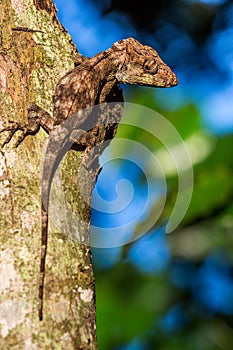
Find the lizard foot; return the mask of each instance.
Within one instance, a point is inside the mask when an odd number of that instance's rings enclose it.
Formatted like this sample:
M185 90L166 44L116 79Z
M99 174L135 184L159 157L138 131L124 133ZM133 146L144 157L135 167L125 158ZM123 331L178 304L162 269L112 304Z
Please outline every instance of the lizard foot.
M37 133L39 129L41 124L40 119L40 113L38 113L39 106L32 104L28 107L28 123L26 124L20 124L19 122L13 121L9 121L6 126L4 126L0 129L0 133L7 132L8 132L8 135L4 142L3 142L1 146L3 147L10 142L12 138L16 132L21 131L21 133L17 138L17 140L14 147L18 147L20 143L24 140L27 135L33 135Z
M17 131L22 131L22 135L19 136L16 143L15 147L19 147L17 146L22 142L25 137L27 133L27 129L26 126L23 126L21 125L17 122L13 121L9 121L7 126L3 127L0 131L0 133L7 132L8 132L8 135L4 142L3 142L1 146L3 147L10 142L12 138Z

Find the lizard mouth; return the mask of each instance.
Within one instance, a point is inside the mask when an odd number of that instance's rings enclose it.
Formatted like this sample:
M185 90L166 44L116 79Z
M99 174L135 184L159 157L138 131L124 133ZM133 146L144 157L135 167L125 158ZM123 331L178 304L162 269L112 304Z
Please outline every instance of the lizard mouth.
M164 88L174 87L178 85L178 79L174 72L170 72L172 73L168 78L166 75L163 77L161 76L155 77L149 81L147 80L149 79L143 79L143 77L139 77L138 81L139 80L141 79L141 81L137 83L138 85L143 86L153 87Z
M163 88L176 86L178 84L178 80L176 75L167 65L162 62L158 67L157 73L149 73L142 70L136 69L135 67L131 67L126 69L120 70L116 73L116 78L118 83L123 84L140 85L144 86L159 87Z
M178 79L177 76L173 73L171 77L167 83L166 86L168 87L172 87L177 86L179 82L178 83Z
M165 68L164 70L162 66L160 71L159 69L158 76L158 82L157 86L160 87L164 88L173 87L178 85L178 79L176 75L172 70L167 67L166 66L166 70Z

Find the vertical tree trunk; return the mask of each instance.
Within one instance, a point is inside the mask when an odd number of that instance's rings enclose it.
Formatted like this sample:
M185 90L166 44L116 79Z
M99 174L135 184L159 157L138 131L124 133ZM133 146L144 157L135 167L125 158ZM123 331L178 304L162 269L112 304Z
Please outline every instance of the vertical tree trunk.
M69 239L59 233L54 233L57 224L50 226L49 239L49 248L47 258L44 303L44 319L41 323L38 319L38 293L40 250L40 185L43 156L47 135L42 129L36 136L28 136L18 148L13 148L17 135L0 151L0 197L1 201L0 222L0 335L0 349L97 349L95 331L94 281L89 248ZM0 130L10 121L27 122L27 108L30 102L34 102L52 114L53 107L52 98L56 82L74 66L74 61L81 62L83 59L74 46L70 37L57 20L55 7L52 0L1 0L0 9L0 95ZM66 163L63 176L66 186L71 186L75 178L74 174L80 162L81 155L72 153ZM82 218L88 223L90 218L90 207L78 203ZM8 133L4 132L0 134L2 144ZM65 176L69 169L73 175ZM64 216L62 210L58 216Z

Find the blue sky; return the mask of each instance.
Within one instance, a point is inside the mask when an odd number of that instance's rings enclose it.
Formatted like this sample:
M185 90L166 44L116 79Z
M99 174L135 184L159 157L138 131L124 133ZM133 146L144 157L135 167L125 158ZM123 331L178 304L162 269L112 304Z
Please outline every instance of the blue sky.
M61 22L71 35L80 52L84 55L91 57L99 52L107 49L115 42L125 37L131 36L135 36L135 32L131 26L125 29L115 20L110 16L106 17L102 17L95 5L89 1L81 0L68 0L65 2L62 0L55 0L55 3L58 9L58 16Z
M173 109L177 108L184 103L195 103L201 112L203 117L203 124L208 132L221 133L231 132L233 129L233 106L232 102L233 90L233 4L231 10L225 16L226 28L219 31L215 31L210 37L206 47L207 54L215 65L223 72L227 72L229 78L225 79L218 75L214 75L212 71L200 69L193 70L195 66L198 66L198 57L194 57L196 53L194 44L186 34L168 24L164 25L160 30L161 37L166 34L170 39L170 45L168 45L163 53L168 57L170 61L176 63L175 70L179 78L179 86L173 89L160 90L156 88L156 93L162 106L166 109ZM58 16L61 22L71 35L79 50L83 54L87 56L93 56L98 52L107 49L117 40L130 36L138 37L133 27L123 16L117 17L112 14L103 17L95 6L94 2L82 0L54 0L58 10ZM134 200L131 206L128 207L128 211L117 215L110 215L110 217L100 216L96 215L97 212L93 210L93 219L96 225L101 225L101 219L108 227L110 219L111 225L134 215L137 208L143 205L143 200L146 196L143 193L147 190L142 188L134 192ZM122 168L112 179L112 186L123 178L130 181L134 181L129 175L136 174L135 169L127 172ZM99 179L98 191L104 191L104 184L110 182L103 177L109 172L103 172ZM191 55L190 62L191 66L182 66L182 55ZM148 36L148 43L153 42L153 38ZM211 3L219 3L224 1L216 0ZM212 2L205 0L199 0L199 2ZM114 168L113 166L110 173L114 174ZM156 42L154 42L154 46L156 49ZM94 201L96 195L94 192Z
M225 18L226 28L212 33L206 46L206 52L212 61L223 73L227 73L227 79L206 69L193 71L193 67L176 66L176 72L179 78L179 86L174 89L156 91L157 96L161 97L161 105L166 109L176 109L185 102L194 102L202 113L203 121L206 130L217 134L226 133L232 133L233 129L233 29L233 6ZM73 40L82 54L90 57L108 48L116 41L131 36L138 38L134 28L124 18L120 21L113 15L102 17L93 2L82 0L54 0L58 10L58 16L61 22L71 35ZM179 288L191 288L197 301L214 312L233 313L232 297L233 283L226 264L221 265L217 257L208 257L198 271L194 266L185 264L185 271L180 266L172 268L171 277L172 283ZM140 271L147 274L160 272L167 267L170 262L170 254L164 233L161 229L159 232L151 232L136 242L129 251L128 258ZM163 30L170 30L173 37L172 45L168 46L165 53L171 60L174 55L174 61L182 61L182 56L193 52L192 62L198 62L198 57L195 57L195 44L183 33L178 32L168 26ZM139 169L133 166L129 172L123 168L130 164L123 164L121 168L115 167L115 173L110 169L112 175L111 182L106 176L109 172L101 173L97 189L106 201L114 201L114 192L109 193L109 187L115 187L122 177L126 180L128 175L136 175L133 181L137 181ZM116 225L121 221L134 215L136 210L143 206L143 201L147 190L145 186L140 188L132 181L133 186L137 189L134 193L134 202L128 207L128 211L116 216L112 215L110 219L103 216L98 216L97 210L93 212L94 223L101 226L101 220L105 222L105 226ZM120 247L109 250L103 249L93 249L94 263L102 269L114 265L120 258ZM161 326L173 329L181 315L182 308L178 305L171 309L161 322ZM139 340L135 340L121 350L138 350L146 348ZM218 4L225 0L188 0L194 2ZM148 42L143 42L152 45L153 37L148 37ZM182 46L182 55L178 55ZM142 254L145 250L148 254ZM156 41L154 45L156 50Z

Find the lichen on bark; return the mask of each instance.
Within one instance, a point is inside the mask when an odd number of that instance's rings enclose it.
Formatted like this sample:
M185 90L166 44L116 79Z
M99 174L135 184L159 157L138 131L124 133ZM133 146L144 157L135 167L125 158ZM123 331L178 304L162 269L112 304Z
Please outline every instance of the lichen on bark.
M14 148L17 133L10 143L0 150L0 197L1 201L0 222L0 242L1 246L0 263L1 274L0 289L0 348L9 349L96 349L94 290L94 281L89 248L67 238L51 226L49 240L45 294L44 322L39 322L37 313L38 297L38 286L40 251L40 191L41 173L46 135L42 129L37 135L27 137L18 148ZM53 109L52 98L55 86L59 79L76 64L83 60L72 42L71 38L59 22L56 16L55 6L51 0L3 0L0 5L0 111L1 115L0 128L13 120L22 123L27 122L27 108L30 102L34 102L51 113ZM0 134L0 144L6 139L6 132ZM89 211L85 208L84 216L89 220ZM81 155L76 155L78 167ZM71 167L76 165L72 160ZM65 181L69 181L69 177L65 177Z

